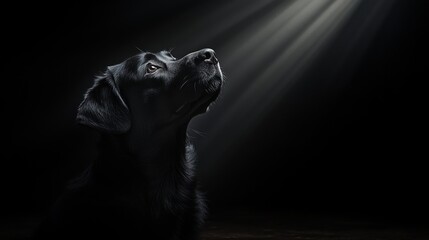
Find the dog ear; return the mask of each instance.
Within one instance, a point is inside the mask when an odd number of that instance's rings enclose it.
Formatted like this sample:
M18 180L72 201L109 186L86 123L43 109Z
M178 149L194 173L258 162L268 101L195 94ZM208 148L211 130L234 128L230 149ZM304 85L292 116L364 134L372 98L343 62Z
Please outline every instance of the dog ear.
M115 133L124 133L128 131L131 125L130 121L128 108L121 96L118 88L116 84L112 73L109 68L104 75L96 79L94 84L86 93L83 101L79 106L77 116L77 122L84 125L106 132Z

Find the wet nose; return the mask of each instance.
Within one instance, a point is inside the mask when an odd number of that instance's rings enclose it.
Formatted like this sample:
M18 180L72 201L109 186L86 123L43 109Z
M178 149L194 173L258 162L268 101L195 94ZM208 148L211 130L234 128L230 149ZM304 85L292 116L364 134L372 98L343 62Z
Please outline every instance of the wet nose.
M208 62L206 63L216 64L218 63L218 59L216 58L214 50L213 50L209 48L207 48L200 50L198 53L198 59L201 61Z

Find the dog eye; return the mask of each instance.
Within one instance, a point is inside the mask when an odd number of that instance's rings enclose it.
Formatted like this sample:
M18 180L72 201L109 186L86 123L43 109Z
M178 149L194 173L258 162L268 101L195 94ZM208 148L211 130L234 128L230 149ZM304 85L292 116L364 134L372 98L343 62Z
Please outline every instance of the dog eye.
M158 65L148 64L146 71L148 73L152 73L161 68L162 67L156 66Z

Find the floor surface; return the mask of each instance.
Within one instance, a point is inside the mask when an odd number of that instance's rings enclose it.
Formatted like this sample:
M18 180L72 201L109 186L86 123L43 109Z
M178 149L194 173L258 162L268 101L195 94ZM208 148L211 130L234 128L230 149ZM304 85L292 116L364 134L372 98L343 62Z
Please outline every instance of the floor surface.
M429 229L421 226L417 227L412 225L402 226L391 224L384 224L359 220L346 220L343 218L304 216L303 215L297 216L281 214L265 213L252 214L248 213L232 213L215 216L211 218L206 224L201 234L201 240L307 240L429 240ZM19 239L30 239L31 233L40 218L30 217L15 217L0 220L0 240Z

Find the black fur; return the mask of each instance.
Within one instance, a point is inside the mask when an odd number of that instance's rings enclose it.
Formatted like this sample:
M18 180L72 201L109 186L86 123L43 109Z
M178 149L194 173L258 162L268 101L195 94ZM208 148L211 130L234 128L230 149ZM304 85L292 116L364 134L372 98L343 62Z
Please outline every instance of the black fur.
M169 53L164 51L157 53L142 53L128 59L122 63L108 68L104 74L96 79L94 86L89 89L78 110L77 121L81 124L98 130L102 136L99 146L99 156L81 178L74 182L57 202L50 215L37 231L36 239L45 239L130 239L191 240L197 238L198 229L204 221L205 207L203 198L197 189L197 185L194 175L194 164L193 147L187 142L186 135L187 126L192 117L205 111L219 94L223 79L217 59L212 49L202 49L177 60Z

